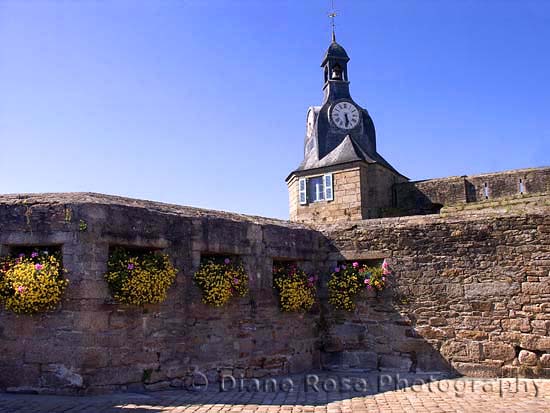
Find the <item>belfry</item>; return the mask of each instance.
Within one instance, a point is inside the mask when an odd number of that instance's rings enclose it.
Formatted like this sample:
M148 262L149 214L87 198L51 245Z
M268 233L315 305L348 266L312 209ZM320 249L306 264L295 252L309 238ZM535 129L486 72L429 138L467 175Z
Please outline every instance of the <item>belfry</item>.
M393 188L394 184L408 181L377 152L375 127L368 111L357 104L350 95L348 67L349 57L344 48L336 42L336 37L333 30L331 43L322 61L324 98L321 106L311 106L307 111L304 147L304 159L297 169L291 172L286 180L289 189L290 219L294 221L309 222L332 222L346 220L373 218L382 216L382 209L393 207L394 201Z

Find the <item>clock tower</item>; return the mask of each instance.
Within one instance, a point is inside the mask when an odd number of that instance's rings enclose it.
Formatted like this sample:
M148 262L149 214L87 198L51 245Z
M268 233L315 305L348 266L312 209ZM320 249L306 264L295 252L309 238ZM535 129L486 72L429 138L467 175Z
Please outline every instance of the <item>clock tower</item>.
M373 122L367 110L358 105L352 98L350 94L348 71L349 58L344 48L337 43L333 30L331 43L321 63L324 83L323 88L324 96L322 105L310 107L307 112L304 146L304 160L286 179L289 191L290 209L290 219L294 221L318 223L381 217L394 205L393 184L409 180L396 170L376 151L376 134Z

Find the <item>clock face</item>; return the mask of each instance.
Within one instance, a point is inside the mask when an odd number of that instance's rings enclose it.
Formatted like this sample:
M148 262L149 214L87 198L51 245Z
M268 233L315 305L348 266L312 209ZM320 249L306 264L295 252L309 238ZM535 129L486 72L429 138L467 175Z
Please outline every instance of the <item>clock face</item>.
M348 102L340 102L333 106L331 113L331 118L334 123L339 128L348 130L352 129L358 125L360 116L357 108L352 104Z

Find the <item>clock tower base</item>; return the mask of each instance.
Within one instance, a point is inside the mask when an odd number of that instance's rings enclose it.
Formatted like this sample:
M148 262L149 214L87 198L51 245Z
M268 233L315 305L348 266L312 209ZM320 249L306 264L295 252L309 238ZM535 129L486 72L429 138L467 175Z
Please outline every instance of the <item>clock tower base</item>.
M389 215L395 205L394 184L408 181L406 178L378 164L368 164L364 162L354 162L349 164L340 165L319 169L298 171L292 174L287 181L289 193L290 220L307 223L330 223L351 220L377 218ZM307 189L317 177L331 175L333 196L332 200L326 199L310 202L311 197L307 197L307 202L300 202L300 181L304 182Z

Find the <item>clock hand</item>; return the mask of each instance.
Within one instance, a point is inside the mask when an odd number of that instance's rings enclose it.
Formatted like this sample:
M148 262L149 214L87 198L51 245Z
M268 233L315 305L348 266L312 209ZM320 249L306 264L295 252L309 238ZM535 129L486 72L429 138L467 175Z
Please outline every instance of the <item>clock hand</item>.
M345 126L348 126L349 122L348 115L347 113L343 115L345 115Z

